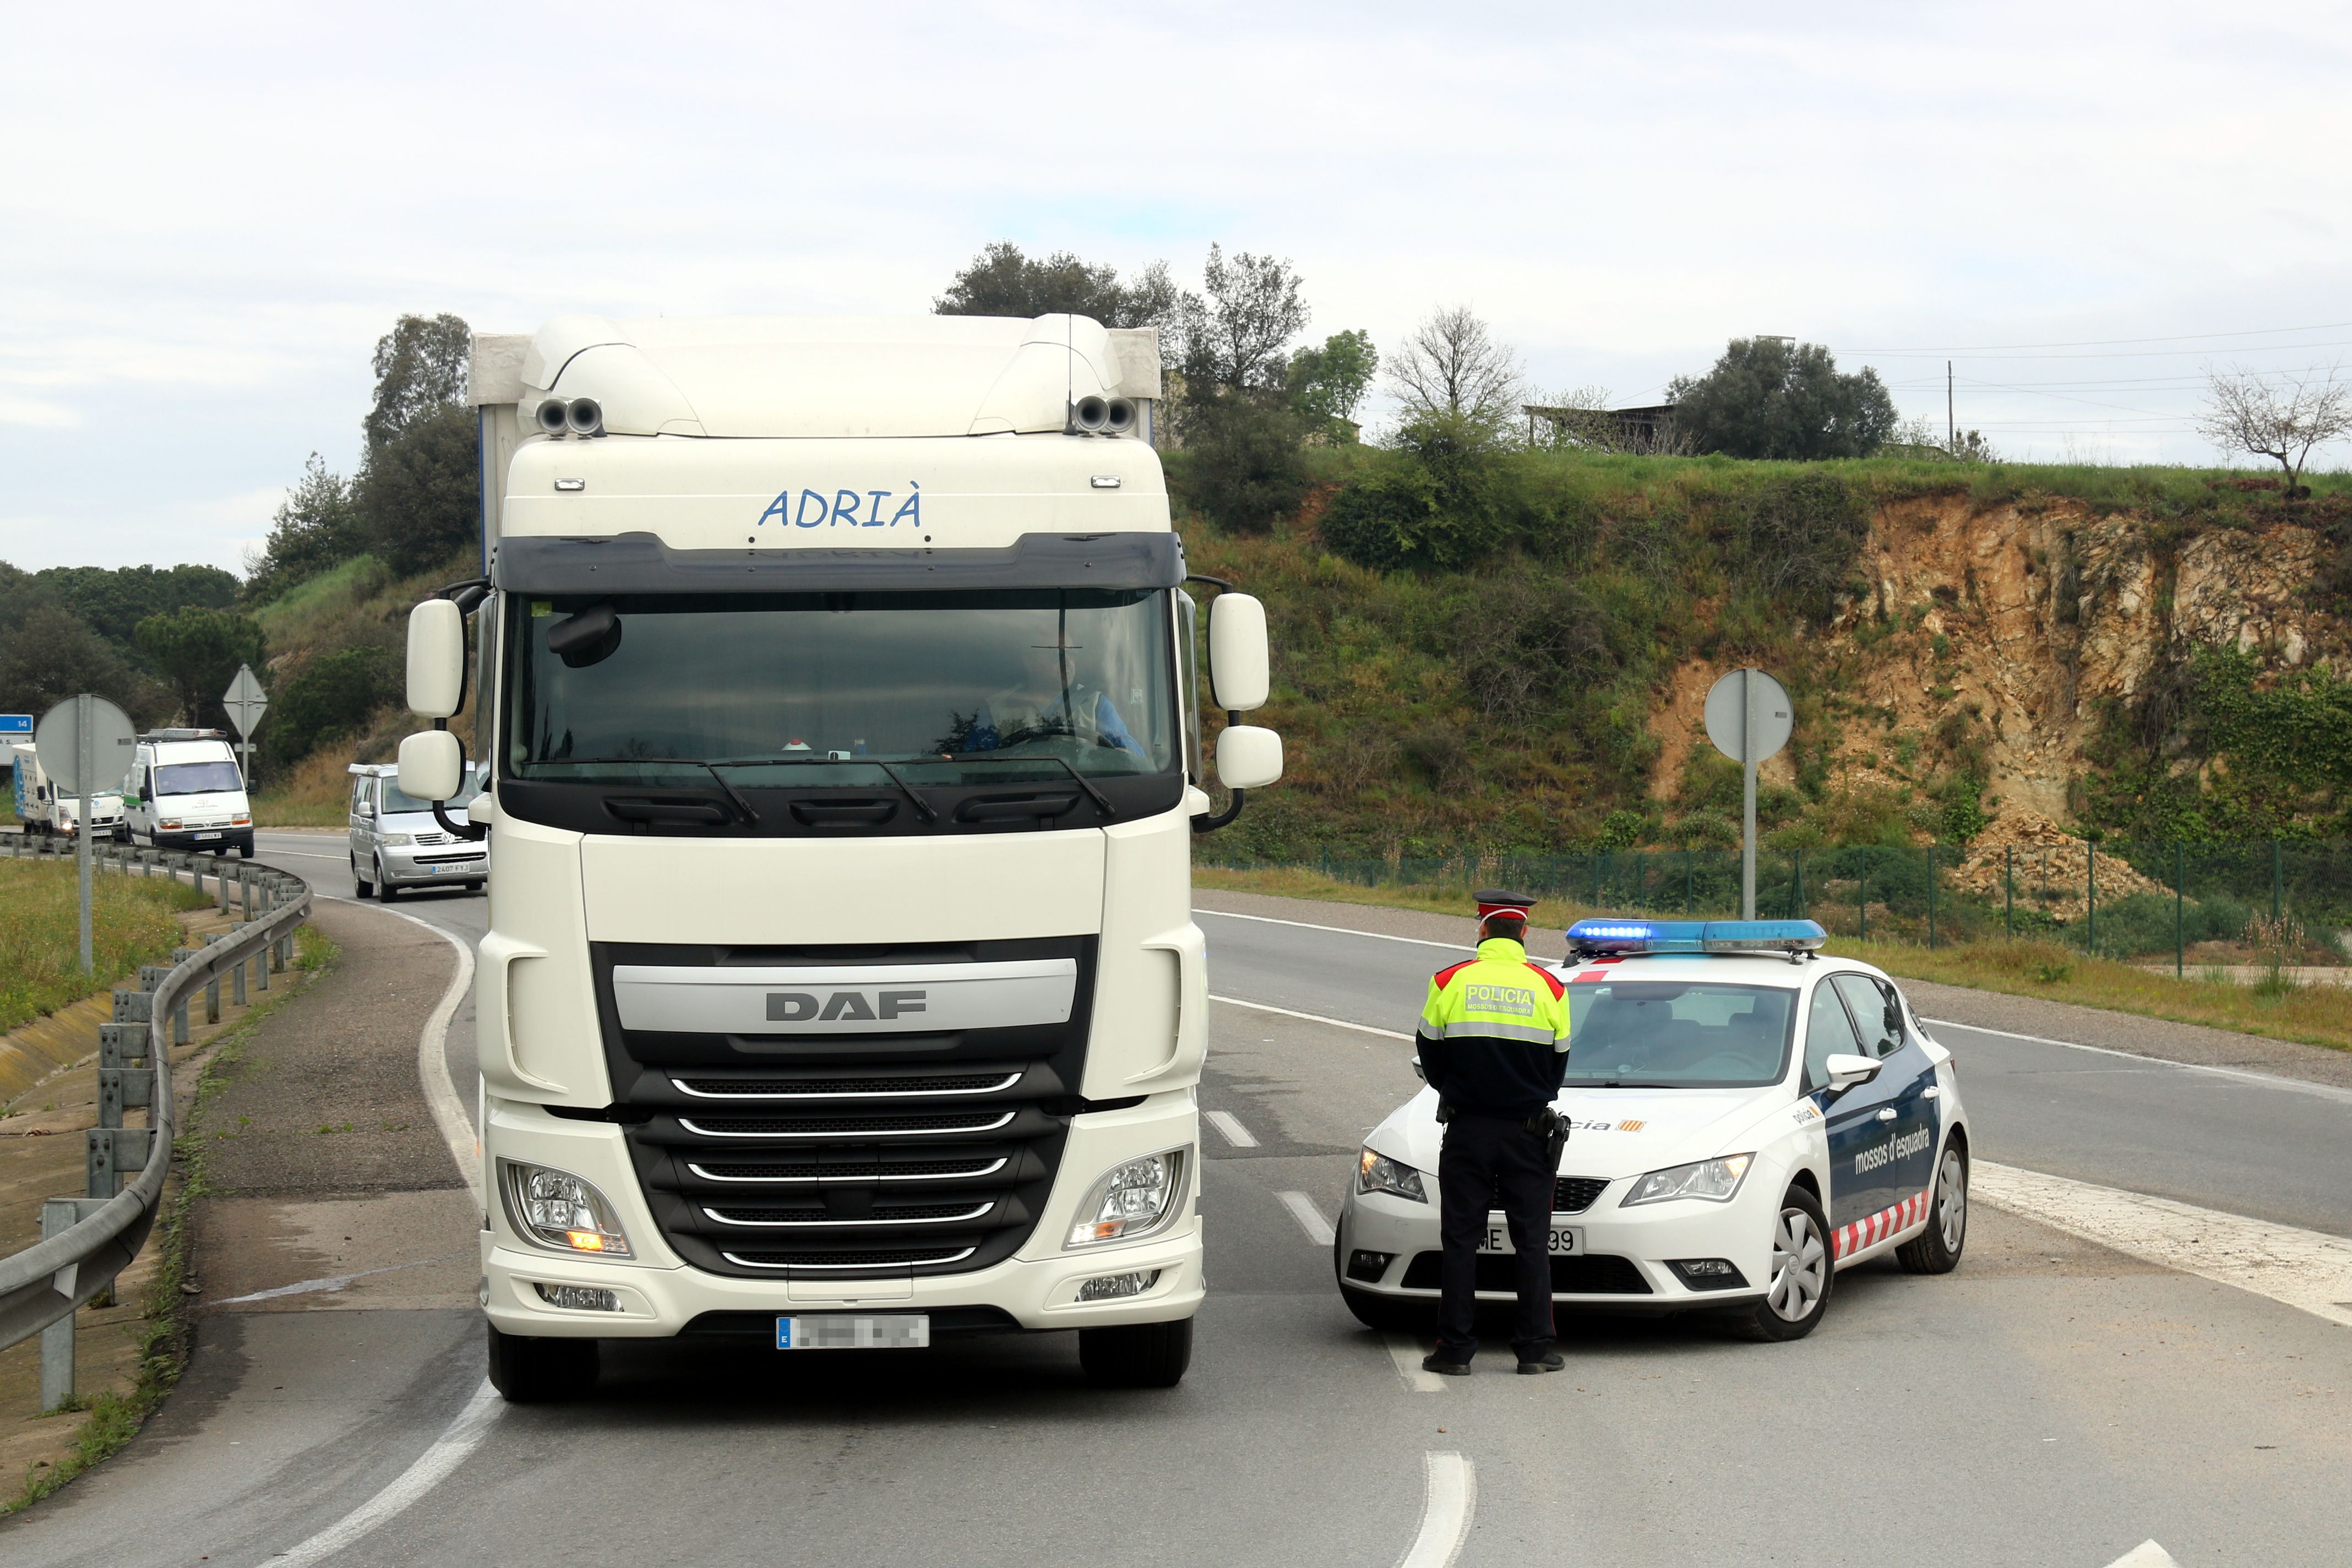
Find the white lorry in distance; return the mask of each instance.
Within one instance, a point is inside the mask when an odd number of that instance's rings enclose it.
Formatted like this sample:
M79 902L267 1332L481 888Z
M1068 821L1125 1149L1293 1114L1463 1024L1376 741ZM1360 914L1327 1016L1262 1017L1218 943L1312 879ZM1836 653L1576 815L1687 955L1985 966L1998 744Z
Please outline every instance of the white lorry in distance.
M73 837L79 831L79 801L72 795L60 795L39 763L36 746L26 742L10 747L13 778L14 809L27 836ZM119 789L94 794L90 799L91 826L97 838L125 839L123 796Z
M225 732L217 730L180 728L153 731L139 735L132 771L124 785L125 819L131 842L142 846L226 854L233 849L247 859L256 854L251 809L239 767Z
M496 863L477 984L486 1214L481 1260L492 1380L509 1399L552 1398L593 1382L600 1340L733 1334L775 1349L922 1346L951 1332L1076 1330L1081 1365L1098 1384L1167 1386L1183 1375L1202 1289L1196 1089L1207 1044L1205 942L1190 911L1190 843L1281 774L1279 737L1237 720L1268 695L1264 608L1229 590L1206 605L1223 810L1203 788L1194 602L1150 428L1160 382L1156 333L1050 318L554 320L531 337L476 339L470 397L482 409L486 578L451 586L411 613L407 700L435 727L402 743L398 785L417 801L449 802L468 763L450 721L473 699L474 746L490 778L451 825L493 837Z

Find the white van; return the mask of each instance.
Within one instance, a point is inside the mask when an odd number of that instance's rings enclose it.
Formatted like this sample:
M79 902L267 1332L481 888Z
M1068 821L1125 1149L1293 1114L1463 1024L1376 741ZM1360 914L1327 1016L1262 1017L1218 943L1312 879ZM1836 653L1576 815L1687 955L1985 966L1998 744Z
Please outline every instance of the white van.
M13 746L8 753L13 773L14 808L26 835L74 837L79 830L79 799L70 794L60 794L40 766L36 747L30 743ZM95 793L89 801L92 829L98 839L121 839L127 837L123 826L123 799L119 790Z
M241 772L225 733L216 730L166 729L140 735L132 772L125 783L125 817L133 844L226 854L232 847L247 859L256 854L251 810Z
M487 842L460 839L442 827L432 813L432 803L413 800L399 788L395 764L354 764L348 770L353 776L349 830L352 871L359 898L391 901L399 890L433 886L460 886L469 892L484 889L488 871ZM481 788L478 766L445 809L461 814Z

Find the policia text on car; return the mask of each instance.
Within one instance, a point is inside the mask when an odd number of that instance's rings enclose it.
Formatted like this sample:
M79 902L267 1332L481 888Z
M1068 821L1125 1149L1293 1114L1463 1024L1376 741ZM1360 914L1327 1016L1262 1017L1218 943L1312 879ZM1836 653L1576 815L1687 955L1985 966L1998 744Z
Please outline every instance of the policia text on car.
M1476 892L1480 926L1477 956L1434 974L1416 1034L1424 1076L1440 1098L1439 1120L1445 1125L1440 1163L1443 1305L1436 1351L1423 1363L1430 1372L1466 1374L1477 1346L1475 1328L1476 1261L1492 1199L1504 1211L1514 1251L1517 1309L1511 1338L1521 1373L1559 1370L1565 1363L1553 1350L1552 1284L1546 1234L1566 1124L1551 1108L1564 1079L1570 1027L1565 988L1556 976L1528 960L1524 941L1530 899L1494 889Z

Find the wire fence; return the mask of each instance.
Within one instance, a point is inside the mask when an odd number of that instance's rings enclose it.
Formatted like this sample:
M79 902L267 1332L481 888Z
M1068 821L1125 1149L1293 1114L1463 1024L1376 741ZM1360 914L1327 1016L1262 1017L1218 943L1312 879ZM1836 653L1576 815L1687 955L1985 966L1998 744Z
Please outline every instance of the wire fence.
M1758 851L1756 907L1759 917L1811 917L1833 934L1931 945L2017 937L2040 939L2104 956L2141 961L2162 957L2186 967L2200 943L2298 949L2285 963L2345 962L2352 934L2352 844L2291 840L2217 844L2068 841L2031 845L1818 847ZM1266 861L1202 857L1198 864L1238 869L1295 869L1367 888L1471 889L1494 884L1596 911L1694 917L1738 916L1742 861L1738 850L1597 850L1580 854L1538 855L1467 849L1451 856Z

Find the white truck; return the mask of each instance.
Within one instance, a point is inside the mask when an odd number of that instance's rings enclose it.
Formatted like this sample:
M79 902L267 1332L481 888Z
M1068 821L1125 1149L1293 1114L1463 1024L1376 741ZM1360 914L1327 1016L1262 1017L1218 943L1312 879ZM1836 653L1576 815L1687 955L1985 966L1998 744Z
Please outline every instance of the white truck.
M227 855L232 849L247 859L255 856L253 819L243 776L226 733L216 729L171 728L144 732L138 737L132 770L124 785L126 837L136 845Z
M79 830L78 797L59 794L40 765L36 746L26 742L10 747L13 781L14 810L26 836L73 837ZM94 794L89 801L92 831L99 838L126 838L122 795L119 789Z
M446 826L491 836L495 868L477 984L485 1215L481 1261L492 1380L509 1399L552 1398L593 1382L600 1339L735 1334L780 1349L919 1346L957 1331L1076 1330L1081 1364L1098 1384L1169 1386L1184 1374L1202 1288L1196 1088L1208 1041L1204 941L1190 910L1190 841L1281 773L1279 737L1237 720L1267 697L1264 607L1232 590L1207 601L1222 812L1202 787L1193 599L1150 431L1160 382L1156 334L1050 318L554 320L531 337L476 340L472 399L482 408L486 575L416 606L408 629L409 706L436 724L401 746L400 788L432 803L456 795L467 760L448 722L471 699L490 784Z

